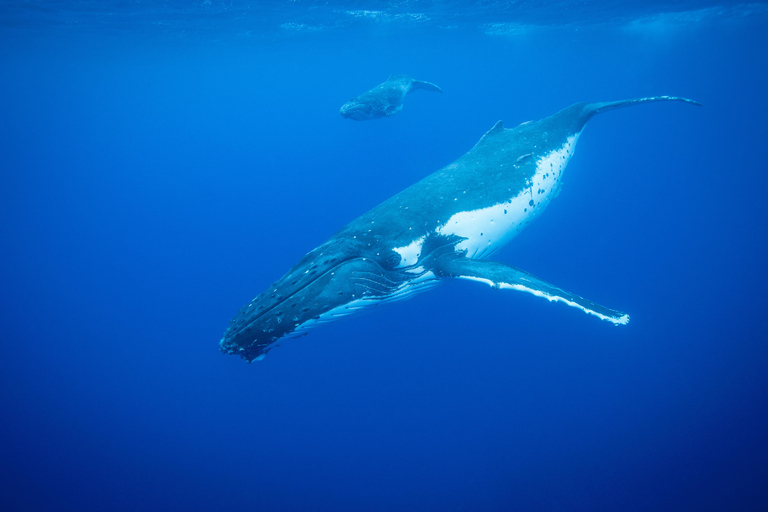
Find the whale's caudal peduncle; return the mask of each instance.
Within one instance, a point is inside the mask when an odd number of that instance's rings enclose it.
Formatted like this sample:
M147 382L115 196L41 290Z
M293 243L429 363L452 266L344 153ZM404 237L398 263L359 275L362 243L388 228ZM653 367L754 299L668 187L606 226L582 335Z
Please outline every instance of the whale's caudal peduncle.
M411 186L348 224L322 245L309 253L284 276L240 310L224 334L219 346L225 352L239 355L248 361L261 358L284 339L305 334L309 328L341 317L365 307L404 298L429 288L445 278L464 279L484 283L496 288L522 291L571 306L617 325L626 324L630 317L549 284L521 270L503 263L484 260L497 249L508 242L542 211L559 190L564 171L586 123L593 115L609 110L648 102L677 101L699 104L686 98L661 96L614 102L574 104L549 117L508 129L500 122L487 132L473 148L455 161Z

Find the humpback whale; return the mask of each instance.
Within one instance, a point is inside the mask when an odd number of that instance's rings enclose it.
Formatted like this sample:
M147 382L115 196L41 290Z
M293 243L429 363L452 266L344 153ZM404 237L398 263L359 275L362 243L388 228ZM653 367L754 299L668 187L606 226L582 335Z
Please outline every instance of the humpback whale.
M413 90L421 89L443 93L439 87L429 82L415 80L405 75L391 75L386 81L352 99L341 107L340 114L344 117L359 121L392 116L400 112L402 108L402 102L405 96Z
M486 259L497 249L508 242L542 211L559 190L564 171L584 127L592 116L612 109L649 102L678 101L699 105L694 101L679 97L657 96L615 102L577 103L541 120L506 129L500 120L463 156L382 203L345 226L327 241L307 254L280 279L242 308L227 328L219 345L223 352L239 355L249 362L260 359L284 339L304 335L309 328L344 316L371 305L402 299L428 289L447 277L484 283L494 288L523 291L553 301L559 301L617 325L627 324L629 316L561 289L507 264Z

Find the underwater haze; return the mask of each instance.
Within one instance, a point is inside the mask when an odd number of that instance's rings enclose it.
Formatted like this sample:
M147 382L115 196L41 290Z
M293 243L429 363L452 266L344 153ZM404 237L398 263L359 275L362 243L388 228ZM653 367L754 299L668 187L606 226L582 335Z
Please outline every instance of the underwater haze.
M245 1L40 1L0 3L0 509L10 511L252 510L261 511L529 511L768 510L768 330L765 320L768 261L768 3L697 1ZM426 292L318 327L302 338L287 340L253 365L219 351L218 342L237 311L348 222L467 152L500 119L508 127L543 118L577 102L609 101L657 95L689 97L703 104L656 103L608 112L590 120L564 176L559 197L494 258L632 317L628 325L613 325L560 303L467 281L449 280ZM340 116L340 106L395 74L437 84L444 94L415 90L397 115L361 122Z

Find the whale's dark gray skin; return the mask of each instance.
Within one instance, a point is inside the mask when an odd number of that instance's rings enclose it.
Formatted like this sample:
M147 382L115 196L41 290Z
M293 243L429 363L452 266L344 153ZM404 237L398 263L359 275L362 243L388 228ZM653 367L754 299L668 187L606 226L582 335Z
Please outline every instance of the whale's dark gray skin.
M340 113L343 117L359 121L392 116L400 112L404 98L410 91L421 89L443 93L439 87L431 83L417 80L405 75L391 75L388 80L351 100L341 107Z
M261 358L285 338L301 335L310 327L346 315L366 306L403 298L428 288L444 278L466 279L485 283L497 289L510 289L528 292L551 301L560 301L618 325L628 323L628 315L602 306L546 283L515 267L485 259L517 234L542 211L559 190L563 172L587 121L596 114L608 110L647 102L678 101L699 104L686 98L661 96L606 103L578 103L540 121L524 123L512 129L505 129L500 121L468 152L452 163L416 183L348 224L326 242L303 257L289 272L243 308L231 322L220 343L221 351L239 355L248 361Z

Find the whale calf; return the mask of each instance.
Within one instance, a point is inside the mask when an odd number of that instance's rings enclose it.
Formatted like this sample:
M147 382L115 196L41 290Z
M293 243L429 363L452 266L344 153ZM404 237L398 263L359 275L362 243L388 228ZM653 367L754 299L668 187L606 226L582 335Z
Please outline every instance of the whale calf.
M591 117L607 110L649 102L676 101L699 104L686 98L658 96L623 101L596 103L577 103L547 118L508 129L499 121L463 156L382 203L345 226L322 245L308 253L280 279L242 308L227 328L219 345L223 352L239 355L249 362L260 359L284 339L305 334L309 328L344 316L371 305L405 298L436 285L440 280L451 278L482 282L494 288L523 291L553 301L559 301L617 325L627 324L629 316L558 288L505 263L486 260L494 251L508 242L542 211L559 190L564 171L584 127Z
M422 89L442 93L440 87L428 82L415 80L405 75L391 75L388 80L350 100L341 107L340 113L343 117L359 121L392 116L402 111L402 101L407 94L414 90Z

